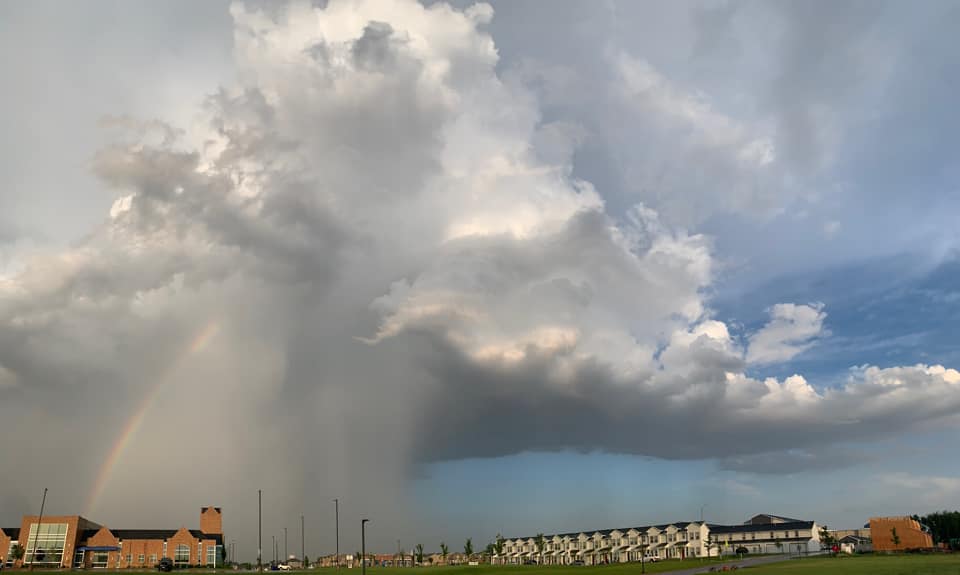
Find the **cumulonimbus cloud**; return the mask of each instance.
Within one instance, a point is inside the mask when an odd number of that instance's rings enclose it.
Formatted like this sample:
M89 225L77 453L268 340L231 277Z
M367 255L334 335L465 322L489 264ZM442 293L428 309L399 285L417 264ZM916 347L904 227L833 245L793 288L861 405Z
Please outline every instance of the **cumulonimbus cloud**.
M960 373L940 366L859 367L840 388L824 389L797 375L782 380L748 377L745 366L788 360L821 334L824 312L816 306L776 306L771 324L754 334L744 351L724 323L711 317L706 292L714 280L710 238L670 227L650 208L639 204L624 218L611 218L592 184L572 178L568 157L536 154L539 108L531 91L498 77L496 48L484 28L493 11L482 3L463 10L398 0L379 4L332 1L322 8L301 4L268 11L234 5L237 83L223 88L206 102L207 123L180 135L157 124L121 122L131 135L97 157L97 172L118 197L108 220L75 247L24 262L21 270L0 280L0 395L0 416L16 425L52 395L66 402L58 410L77 432L121 426L124 412L162 376L188 401L172 404L189 425L172 430L146 423L141 441L163 444L213 432L228 438L226 469L204 470L205 453L184 449L178 462L202 473L242 473L242 460L270 460L279 472L266 479L288 494L285 506L318 488L309 479L374 493L370 505L396 506L397 490L416 463L541 450L599 450L674 458L711 458L789 449L901 430L960 411ZM213 320L220 328L208 356L183 357L184 342ZM69 402L93 393L115 403L106 420L69 409ZM753 163L756 141L715 117L723 137L735 139ZM39 432L32 445L54 445L59 436ZM144 467L161 476L179 472L151 467L143 454ZM233 429L238 413L250 428Z

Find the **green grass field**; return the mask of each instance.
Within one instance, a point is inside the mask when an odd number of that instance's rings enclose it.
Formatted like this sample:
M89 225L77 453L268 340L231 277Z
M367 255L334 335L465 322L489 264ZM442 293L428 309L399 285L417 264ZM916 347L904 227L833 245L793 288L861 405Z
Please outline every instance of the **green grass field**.
M790 561L740 570L745 575L909 575L960 575L960 555L934 555L930 556L910 555L887 556L879 555L856 556L858 557L817 558Z

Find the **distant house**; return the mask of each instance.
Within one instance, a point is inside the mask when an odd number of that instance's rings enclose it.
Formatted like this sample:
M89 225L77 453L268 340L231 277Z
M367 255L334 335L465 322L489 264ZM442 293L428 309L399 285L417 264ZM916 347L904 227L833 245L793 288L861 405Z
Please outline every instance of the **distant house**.
M873 552L872 539L856 535L846 535L838 540L840 551L847 554L866 553Z

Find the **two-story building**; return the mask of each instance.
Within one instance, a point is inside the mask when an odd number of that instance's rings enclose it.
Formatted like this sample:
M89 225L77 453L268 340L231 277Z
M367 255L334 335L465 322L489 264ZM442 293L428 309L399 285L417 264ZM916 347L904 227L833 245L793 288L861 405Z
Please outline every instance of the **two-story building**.
M200 529L111 529L79 516L43 516L42 520L36 516L23 516L20 528L0 528L0 563L9 566L30 566L49 569L62 567L119 569L128 568L153 568L162 557L170 557L177 566L214 566L222 561L218 554L223 550L222 511L217 507L202 507L200 517ZM22 557L18 559L16 549L22 548Z
M504 540L502 553L493 557L492 562L499 564L520 564L529 562L555 565L579 562L590 565L639 561L643 558L680 559L735 554L738 548L745 547L749 553L796 553L805 554L819 551L819 529L815 521L804 521L772 515L760 514L739 525L723 525L696 521L545 535L541 541L538 537L522 537Z

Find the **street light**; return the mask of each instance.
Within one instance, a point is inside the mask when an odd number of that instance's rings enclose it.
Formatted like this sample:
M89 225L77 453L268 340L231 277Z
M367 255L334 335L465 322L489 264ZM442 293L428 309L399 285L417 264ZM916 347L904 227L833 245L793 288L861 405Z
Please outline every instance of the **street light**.
M258 543L257 566L257 572L262 571L262 490L258 490Z
M371 520L365 518L361 520L361 562L362 570L361 575L365 575L366 560L365 547L365 524Z
M335 502L335 534L336 554L335 561L338 571L340 566L339 555L339 510L338 512L339 505L339 501L336 497L333 501Z
M41 528L46 496L49 489L44 488L43 496L35 534L33 549L30 560L29 570L33 572L34 563L37 553L38 540ZM29 550L29 537L28 542L27 550Z

